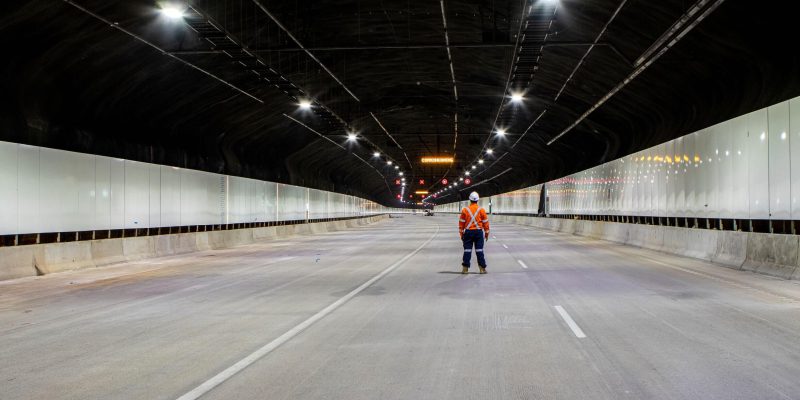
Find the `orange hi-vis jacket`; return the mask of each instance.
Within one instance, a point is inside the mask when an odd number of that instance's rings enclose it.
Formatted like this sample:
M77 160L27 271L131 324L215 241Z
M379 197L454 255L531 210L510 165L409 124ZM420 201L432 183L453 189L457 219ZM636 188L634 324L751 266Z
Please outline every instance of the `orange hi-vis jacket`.
M483 208L479 207L477 203L473 203L462 209L459 221L459 232L463 234L464 230L473 230L480 229L486 232L489 232L489 222L487 214Z

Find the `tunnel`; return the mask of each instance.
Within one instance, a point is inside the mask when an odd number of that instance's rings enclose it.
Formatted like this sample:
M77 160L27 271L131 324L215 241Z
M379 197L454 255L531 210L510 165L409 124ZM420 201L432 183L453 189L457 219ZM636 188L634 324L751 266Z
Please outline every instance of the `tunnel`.
M55 399L800 399L800 54L796 49L796 14L791 3L732 0L405 0L10 0L0 15L0 41L5 49L0 77L0 400Z

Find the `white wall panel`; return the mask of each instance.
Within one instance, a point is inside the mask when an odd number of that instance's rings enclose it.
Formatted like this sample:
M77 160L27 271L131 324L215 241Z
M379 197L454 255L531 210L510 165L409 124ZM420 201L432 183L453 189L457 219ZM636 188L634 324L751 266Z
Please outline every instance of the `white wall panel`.
M306 220L307 198L307 192L306 188L291 185L279 184L279 193L278 220ZM351 201L348 208L352 210L353 203ZM349 195L347 199L349 200Z
M768 122L767 123L768 114L766 109L748 113L748 156L749 161L748 168L749 190L750 219L769 219L769 147Z
M109 229L120 229L124 228L126 219L125 214L125 160L114 158L110 160L109 167L110 205L109 209L110 221L110 225Z
M789 118L790 111L788 102L783 102L768 108L769 164L769 206L771 219L791 219L791 153Z
M792 219L800 219L800 98L796 98L790 101L790 147L792 156L790 160L791 166L791 181L792 203Z
M95 167L94 176L95 174L95 209L93 221L93 230L104 230L111 229L111 183L110 179L111 159L107 157L96 156L94 161Z
M19 145L18 150L18 169L19 173L18 186L18 225L19 233L26 233L47 232L53 230L46 227L42 227L39 222L41 218L39 211L40 197L39 191L40 183L39 163L40 149L36 147L24 145Z
M18 182L19 174L18 145L12 143L0 142L0 235L13 234L18 232Z
M160 168L160 208L160 227L181 226L181 184L182 186L180 169L176 167L162 166Z
M124 202L125 216L125 229L131 229L142 228L150 226L149 221L149 199L150 201L149 165L142 163L131 161L124 162L125 176L124 180L125 184Z
M733 127L733 121L727 121L718 125L716 131L717 144L719 148L717 171L717 184L716 191L717 195L716 206L711 211L714 218L721 218L726 215L732 215L733 211L733 162L735 158L732 152L734 136Z
M731 157L732 161L731 172L731 178L733 182L731 189L731 218L742 219L749 219L749 189L748 166L749 162L748 157L748 119L745 115L732 120L730 126L732 138L731 145Z

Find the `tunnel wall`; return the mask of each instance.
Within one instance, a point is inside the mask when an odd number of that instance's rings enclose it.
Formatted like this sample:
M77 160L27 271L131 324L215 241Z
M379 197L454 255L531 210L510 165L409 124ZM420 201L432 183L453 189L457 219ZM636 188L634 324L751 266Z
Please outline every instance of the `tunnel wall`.
M371 215L394 211L370 201L347 195L289 185L166 166L5 142L0 143L0 235L9 235L50 232L70 232L167 227L328 219Z
M759 220L800 220L800 96L741 116L593 168L545 183L549 215L605 215ZM483 206L498 214L537 214L542 184L499 195L484 200ZM463 202L437 206L437 211L456 212L463 206Z

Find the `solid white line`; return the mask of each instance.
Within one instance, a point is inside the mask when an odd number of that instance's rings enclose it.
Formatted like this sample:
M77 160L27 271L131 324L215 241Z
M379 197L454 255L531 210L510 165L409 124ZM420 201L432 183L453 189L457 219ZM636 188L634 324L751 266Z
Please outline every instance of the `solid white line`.
M516 261L523 267L521 268L523 268L527 269L528 267L523 261L519 260Z
M508 249L508 246L504 244L502 246L506 249Z
M346 295L280 336L216 375L189 392L178 398L177 400L196 400L216 387L265 356L341 306L377 281L391 272L420 251L434 239L440 230L437 224L435 233L425 242L417 248L387 268Z
M566 311L564 308L559 305L553 306L570 328L572 330L576 337L581 338L586 338L586 336L579 326L576 323Z

